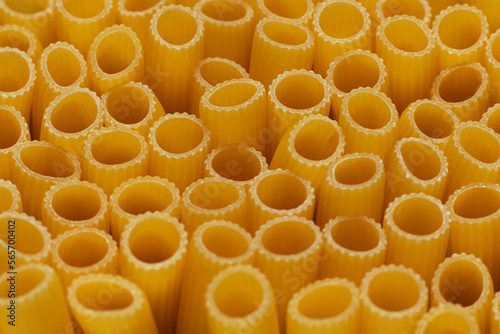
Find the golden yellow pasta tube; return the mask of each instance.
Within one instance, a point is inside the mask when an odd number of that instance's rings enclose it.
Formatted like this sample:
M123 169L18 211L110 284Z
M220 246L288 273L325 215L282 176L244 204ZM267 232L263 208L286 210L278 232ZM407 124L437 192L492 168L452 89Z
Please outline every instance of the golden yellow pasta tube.
M280 327L283 332L286 326L286 311L288 302L299 289L315 281L317 277L322 254L321 255L323 241L319 227L315 225L313 221L300 216L285 216L273 219L262 225L255 233L256 253L256 266L266 275L270 282L276 299Z
M344 98L339 120L339 124L343 131L346 143L345 150L346 153L362 152L374 153L380 156L383 161L387 161L397 139L398 133L398 112L395 106L389 98L383 93L370 88L359 88L353 90Z
M105 122L106 126L113 126L121 128L127 128L136 131L147 139L150 129L159 118L165 115L165 111L153 91L147 86L139 82L130 81L122 85L114 87L102 95L102 99L105 109Z
M148 74L145 81L154 91L165 109L166 113L181 112L188 112L190 105L190 92L193 73L196 66L203 58L204 38L203 20L189 8L177 5L167 5L158 10L151 21L149 34L152 36L145 45L146 53L148 57L146 63Z
M109 234L108 200L106 195L103 190L94 184L84 181L75 180L61 183L54 185L46 192L42 208L42 221L48 228L54 238L67 231L80 227L97 228Z
M495 133L500 134L500 103L497 103L492 107L487 110L482 116L480 122L495 131Z
M94 183L101 187L107 195L111 195L115 189L123 182L135 177L146 175L149 167L149 153L145 139L137 133L131 130L126 129L108 128L95 131L86 139L84 148L83 177L86 180Z
M443 152L435 145L420 138L404 138L397 142L386 167L385 207L396 198L404 194L415 193L424 193L432 196L442 201L445 190L448 172L448 162Z
M252 8L246 1L238 0L201 0L193 8L196 13L200 16L204 23L204 37L205 41L204 48L204 57L222 57L236 62L245 68L249 68L250 57L252 45L252 41L255 25L254 12Z
M57 274L51 267L45 264L37 263L23 265L19 268L16 275L5 273L0 276L0 306L2 311L0 313L3 319L0 323L0 329L4 334L25 333L63 333L74 334L73 327L62 286ZM11 312L8 308L10 307L13 300L15 301L14 319L10 318ZM12 288L13 283L15 292L15 298L9 298L9 292ZM29 317L29 321L23 321L23 317ZM12 324L8 323L12 320ZM8 281L13 278L13 281Z
M271 169L288 169L310 181L313 188L317 191L324 178L329 166L342 156L344 152L345 142L343 133L337 122L323 115L312 115L306 117L298 122L285 135L282 139L272 159L270 166Z
M371 219L364 216L350 217L343 217L337 217L324 226L323 230L324 250L324 256L319 268L319 276L323 278L332 277L341 277L346 278L353 282L359 287L362 279L370 270L383 264L386 256L387 240L386 236L380 224Z
M483 14L487 17L488 21L490 27L492 32L497 31L500 27L500 3L494 0L464 0L464 3L474 6L481 10Z
M378 56L382 58L386 66L389 79L389 83L391 92L390 96L400 113L412 102L420 99L429 97L429 93L434 79L437 73L437 52L435 39L431 31L421 20L408 16L402 15L400 16L394 16L383 21L377 29L376 40L376 48Z
M30 132L26 120L22 117L21 113L14 108L6 105L0 105L0 179L8 180L10 177L10 173L13 163L12 155L17 146L22 143L30 140Z
M413 16L423 21L426 26L430 25L432 16L432 12L428 0L378 0L374 12L374 17L373 22L375 27L387 18L398 15L406 15Z
M387 94L389 93L388 79L385 66L381 58L368 50L350 50L335 58L328 69L326 78L332 90L332 102L333 118L338 121L343 101L346 95L354 89L362 87L369 87Z
M179 207L180 195L179 191L174 184L165 179L157 177L143 176L128 180L119 186L110 197L109 204L110 212L111 232L115 240L119 241L126 226L134 219L138 216L150 212L156 212L176 218L180 218L180 211Z
M184 273L184 281L181 287L181 294L179 302L179 313L177 323L177 334L208 334L207 313L205 306L205 295L209 284L216 275L223 269L239 264L254 264L255 245L250 234L238 225L225 221L210 221L200 226L191 237L188 249L186 267Z
M273 18L284 19L305 26L309 26L314 12L314 3L310 0L295 0L291 1L283 0L249 0L253 3L256 14L256 22L260 21L268 17Z
M380 223L382 223L383 203L385 184L385 172L383 162L377 155L366 153L357 153L343 156L331 165L321 186L318 195L318 203L315 220L319 227L323 227L331 219L341 216L364 216L371 218Z
M253 40L249 71L250 77L261 82L264 86L268 87L277 76L283 72L295 69L301 69L310 70L312 66L314 53L315 43L313 34L308 28L292 21L280 18L270 17L262 20L258 23L255 29ZM281 59L277 63L275 59Z
M500 293L496 293L492 301L490 319L490 333L492 334L496 334L500 333Z
M0 213L7 212L22 212L22 202L20 193L16 186L9 181L0 179Z
M57 42L44 49L37 64L37 79L34 90L31 121L32 137L39 140L43 117L46 109L53 100L59 95L66 90L79 87L87 87L88 83L87 69L87 65L84 58L76 48L68 43L64 42Z
M199 107L201 98L206 91L207 90L222 82L233 79L249 78L247 71L242 66L231 60L216 57L214 58L207 58L199 62L194 71L194 77L192 81L192 88L190 100L191 100L190 113L198 117L199 117Z
M321 115L328 116L330 112L330 108L331 92L328 83L319 75L313 72L302 69L287 71L281 74L273 81L268 90L267 107L267 129L263 136L266 140L266 156L270 162L276 149L285 133L289 130L300 120L309 115Z
M372 50L372 26L369 14L365 8L359 3L355 1L345 0L328 0L318 4L315 11L312 27L316 41L316 51L314 57L314 70L325 78L330 65L333 61L347 51L357 49Z
M117 245L110 235L103 231L93 228L82 228L74 228L59 235L52 241L51 248L51 263L58 274L61 280L63 286L66 290L73 280L80 276L93 273L114 273L118 272L118 250Z
M24 211L40 220L42 216L41 211L44 196L46 192L52 185L70 180L77 180L81 178L82 170L77 159L68 153L52 144L46 142L28 141L19 145L15 150L13 154L14 163L11 170L11 179L17 186L22 196Z
M4 24L13 24L27 27L34 32L44 47L55 41L56 41L55 18L55 8L54 4L55 0L29 0L25 1L11 0L4 0L0 2L0 21Z
M431 295L431 305L435 306L446 303L459 304L465 308L467 312L475 317L483 334L489 329L491 306L491 302L494 296L494 290L492 280L487 268L480 259L470 254L460 253L462 254L455 254L445 259L439 266L435 272L432 282Z
M475 317L465 310L462 306L446 303L430 309L422 318L419 322L416 329L415 334L422 334L443 333L450 332L460 334L481 334L479 326Z
M158 213L149 213L134 220L126 227L121 239L120 248L120 258L121 274L136 283L147 295L159 332L171 334L175 333L179 293L182 275L185 264L188 240L188 236L182 224L175 218Z
M478 122L464 122L459 125L450 139L444 151L449 164L449 170L444 198L445 200L456 190L465 185L475 182L496 182L500 176L500 135L496 134L493 130Z
M360 298L359 289L351 282L346 279L338 278L334 278L317 281L301 289L293 296L288 305L287 314L287 334L321 334L336 333L355 334L359 333L360 309Z
M86 56L93 41L101 31L110 26L114 25L116 20L116 15L113 0L94 0L90 1L80 0L54 0L57 13L56 28L58 40L67 42L73 45L85 56Z
M428 290L423 280L413 270L400 265L389 264L381 266L373 269L363 278L360 289L362 309L361 328L360 333L364 334L401 333L413 333L417 323L427 310L428 300Z
M447 8L437 15L433 23L433 34L436 39L436 43L438 51L439 65L440 71L455 64L466 62L484 62L485 48L489 34L489 27L486 16L480 10L475 7L466 5L455 5Z
M443 10L450 6L457 4L460 4L464 1L460 0L428 0L430 7L431 5L433 19L436 16Z
M42 51L42 46L36 35L32 31L25 27L13 24L8 24L0 26L0 47L7 47L16 48L26 53L31 58L34 63L36 63Z
M174 113L161 118L154 124L150 130L149 138L150 164L149 174L169 179L172 182L183 192L186 187L203 176L203 163L210 148L211 140L211 134L203 122L193 115Z
M200 117L210 131L212 147L216 147L234 144L239 144L252 146L262 152L265 147L265 142L264 133L266 117L266 89L260 82L250 79L234 79L218 84L213 88L205 92L201 99L200 106Z
M40 135L40 140L49 142L64 149L73 155L81 162L83 162L84 150L84 142L94 130L98 130L104 126L104 108L101 99L93 92L86 88L76 88L71 90L67 90L60 95L49 105L44 114Z
M485 65L489 76L491 88L491 103L500 103L500 31L497 31L491 35L491 36L488 40L486 47Z
M146 294L134 283L118 275L101 274L82 275L74 280L68 289L67 300L72 313L84 332L90 334L102 334L112 332L126 334L138 333L149 334L159 334L156 326Z
M423 99L411 103L402 113L398 122L399 138L413 137L422 138L435 144L442 150L444 150L449 139L460 122L457 116L442 102L434 100Z

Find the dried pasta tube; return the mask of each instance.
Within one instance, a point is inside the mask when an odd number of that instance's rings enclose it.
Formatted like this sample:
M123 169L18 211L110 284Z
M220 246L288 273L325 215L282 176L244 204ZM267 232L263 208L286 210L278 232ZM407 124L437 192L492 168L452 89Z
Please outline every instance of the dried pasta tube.
M367 50L357 50L346 51L345 53L335 58L328 69L326 78L332 90L332 102L333 118L338 121L343 101L348 93L357 88L366 87L381 91L387 95L389 92L388 79L385 66L381 58Z
M255 10L256 20L258 22L268 17L283 19L305 26L309 26L310 24L315 10L313 1L309 0L294 0L290 1L284 0L249 0L253 5Z
M147 297L138 285L118 275L106 274L94 274L82 275L74 280L68 289L67 298L70 309L83 331L89 334L101 334L113 332L127 334L137 333L152 334L159 334L155 323Z
M109 203L110 213L111 233L115 240L119 241L123 232L128 224L137 217L148 212L153 212L179 219L180 215L179 203L180 199L180 193L174 184L165 179L149 176L143 176L131 179L121 184L110 197Z
M222 270L229 267L233 267L238 264L254 264L255 245L250 234L236 224L227 221L213 220L200 226L191 237L186 258L186 265L179 303L177 330L177 334L208 334L207 312L205 308L205 295L207 291L207 287L214 277Z
M486 50L485 63L487 71L489 75L490 82L491 88L491 103L500 103L500 30L491 35L486 45Z
M19 191L15 185L9 181L0 179L0 213L7 212L22 212L22 203L21 196Z
M472 6L476 7L482 11L487 18L490 27L492 32L497 31L500 27L500 5L497 1L493 0L487 0L483 1L475 0L464 0L464 3L468 4Z
M64 289L67 289L73 280L80 276L93 273L116 273L118 270L118 250L117 245L110 235L103 231L93 228L75 228L59 235L51 242L51 263L58 274L61 280Z
M439 266L435 272L432 282L431 295L431 305L435 306L448 303L459 304L465 308L467 312L475 317L483 334L489 327L490 322L491 302L494 296L494 292L492 280L487 268L480 259L470 254L460 253L462 254L455 254L445 259Z
M489 27L486 16L480 10L475 7L467 5L455 5L447 8L437 15L433 23L433 35L435 36L439 57L439 69L443 70L450 66L460 63L467 62L484 62L485 48L489 34Z
M13 153L17 146L26 141L30 141L30 132L26 120L22 117L21 113L14 108L6 105L0 105L0 179L4 179L6 180L10 179L10 175L13 163Z
M85 56L86 56L93 41L101 31L110 26L114 25L116 20L116 14L113 0L94 0L90 1L80 0L54 0L57 13L56 28L58 40L67 42L73 45Z
M323 241L319 227L315 225L313 221L300 216L287 216L275 218L260 226L255 235L256 251L256 266L266 275L270 282L275 295L281 331L286 328L286 311L288 303L295 292L316 280L322 257L321 253Z
M344 152L345 142L345 138L341 129L335 121L323 115L310 115L301 120L292 127L285 135L282 139L273 157L270 167L272 169L288 169L297 174L310 181L313 188L317 191L324 178L329 166L341 157Z
M482 116L480 122L493 130L495 133L500 134L500 103L497 103L492 107L487 110Z
M174 113L161 118L152 126L149 136L150 164L150 174L168 179L176 185L182 193L192 182L200 179L203 175L203 163L210 148L211 138L211 134L202 121L193 115Z
M496 293L492 301L490 319L490 333L492 334L496 334L500 333L500 294Z
M11 0L0 1L0 21L4 24L13 24L26 27L35 33L44 48L51 43L56 41L55 16L54 0L29 0L25 1Z
M423 22L426 26L430 25L432 17L432 11L428 1L429 0L378 0L374 12L374 20L373 18L374 28L384 20L397 15L404 15L413 16Z
M42 210L42 221L48 228L54 238L63 233L80 227L95 228L103 231L109 234L108 200L106 195L103 190L94 184L84 181L75 180L54 185L49 189L45 195Z
M293 296L288 305L287 312L287 333L292 334L318 334L337 333L354 334L359 332L360 310L360 300L359 289L351 282L346 279L340 278L333 278L317 281L301 289Z
M190 92L193 73L196 66L203 58L204 38L203 20L189 8L178 5L167 5L158 10L151 21L149 35L153 35L145 45L147 57L146 63L148 70L148 75L145 79L146 83L153 89L167 113L180 112L188 112L190 107Z
M399 138L403 138L412 137L421 138L436 145L442 150L444 150L449 139L460 122L458 118L448 107L445 103L434 100L423 99L411 103L402 113L398 122Z
M500 217L500 187L495 184L478 184L476 183L463 187L457 191L450 197L446 203L447 208L450 212L450 236L448 248L448 254L466 252L464 253L472 254L481 259L488 268L494 283L497 287L500 283L500 262L498 245L497 244L500 237L500 229L499 225Z
M391 92L391 98L400 113L411 103L419 99L427 98L431 89L433 81L437 73L437 53L435 40L431 31L421 20L405 15L394 16L383 21L377 29L376 42L377 55L383 59L386 66Z
M16 48L6 47L0 49L0 105L6 104L13 107L20 112L28 124L30 123L31 111L31 105L33 98L33 94L36 76L35 66L30 57L25 53Z
M136 131L147 139L150 129L153 125L160 117L165 116L165 112L161 104L151 89L147 86L139 82L130 81L122 85L114 87L102 95L102 99L105 109L105 122L106 126L111 126L130 129Z
M9 292L12 289L11 284L12 274L5 273L0 276L0 299L1 315L4 321L0 322L0 329L4 334L25 333L63 333L74 334L73 327L62 286L58 276L54 270L49 265L38 263L24 265L18 268L14 279L16 310L16 314L29 317L30 321L22 321L18 318L13 323L15 326L8 324L10 312L9 308L13 299L8 298Z
M308 28L292 21L273 17L262 19L257 25L254 34L250 62L249 73L251 78L259 81L267 88L277 76L283 72L295 69L301 69L310 70L312 66L314 53L315 43L313 34ZM277 63L275 59L282 59Z
M231 60L216 57L214 58L207 58L199 62L194 71L194 77L192 81L191 100L190 113L198 117L199 117L199 107L201 98L206 91L218 84L228 80L235 79L249 78L247 71L242 66Z
M424 193L432 196L442 201L445 190L448 172L448 162L443 152L435 145L423 139L417 138L404 138L397 142L386 167L385 208L396 198L404 194L415 193Z
M476 318L468 312L461 306L447 303L444 303L436 307L432 307L422 318L419 322L416 329L415 334L420 334L443 333L450 332L460 334L481 334Z
M80 87L88 87L87 65L85 59L75 47L65 42L57 42L44 49L37 64L37 79L34 90L31 120L32 137L39 140L44 113L51 102L64 91Z
M360 289L361 299L361 328L360 333L364 334L401 333L407 332L413 334L417 323L427 310L428 300L428 290L423 279L411 269L398 265L391 264L381 266L373 269L363 278Z
M318 196L318 204L315 221L321 228L331 219L341 216L364 216L371 218L380 223L382 222L384 190L385 186L385 172L383 162L377 155L366 153L358 153L345 155L332 164L320 188Z
M48 107L43 117L40 135L40 140L49 142L64 149L73 155L82 163L84 154L84 143L91 133L103 127L104 123L104 107L100 98L93 92L86 88L76 88L62 92Z
M460 4L464 1L461 0L428 0L430 6L431 6L433 18L439 14L440 12L448 7L453 5Z
M204 47L204 57L219 57L228 59L234 61L245 68L249 68L252 41L255 25L254 12L251 6L246 1L238 0L201 0L192 8L200 16L204 23L205 30L204 35L205 42Z
M171 334L175 333L179 293L186 257L188 238L183 226L177 219L157 213L149 213L132 221L126 228L122 236L120 246L120 263L122 275L136 283L147 295L159 332Z
M16 184L22 196L24 212L40 220L42 219L41 209L46 191L53 185L71 180L79 180L82 174L82 170L78 161L75 157L52 144L46 142L28 141L19 145L13 153L14 163L11 170L11 181Z
M145 139L137 133L131 130L112 128L104 128L92 133L85 142L84 150L83 177L86 180L94 183L101 187L108 196L123 182L135 177L147 175L149 165L149 153Z
M329 0L321 2L317 5L312 24L312 27L316 41L316 51L314 57L314 71L326 77L331 63L338 57L350 50L360 49L372 51L372 26L370 17L367 11L359 2L347 0Z
M344 133L346 142L345 153L363 152L372 153L379 155L386 162L398 137L398 112L395 106L392 102L384 93L368 88L359 88L353 90L344 98L339 120L339 124Z
M471 120L478 121L489 106L490 94L490 83L488 75L484 67L477 63L467 63L465 64L458 64L447 68L440 73L435 79L431 90L432 99L443 103L456 114L461 121L466 121Z
M266 142L266 155L268 160L271 160L283 136L300 120L309 115L321 115L328 116L330 112L330 106L331 94L330 87L327 82L319 75L313 72L302 69L287 71L281 74L275 79L269 87L267 102L267 124L269 133Z
M319 269L319 276L323 278L332 277L341 277L346 278L359 286L363 277L372 269L383 264L386 256L387 240L386 236L380 224L371 219L364 216L352 217L337 217L324 226L323 230L324 250L324 257Z
M478 122L464 122L459 125L450 139L444 151L449 164L449 170L444 197L445 200L455 191L461 187L476 182L496 182L500 176L500 135L496 134L493 130Z
M13 24L8 24L0 26L0 47L7 47L16 48L24 52L32 59L33 63L36 63L43 49L41 44L36 35L32 31L25 27Z

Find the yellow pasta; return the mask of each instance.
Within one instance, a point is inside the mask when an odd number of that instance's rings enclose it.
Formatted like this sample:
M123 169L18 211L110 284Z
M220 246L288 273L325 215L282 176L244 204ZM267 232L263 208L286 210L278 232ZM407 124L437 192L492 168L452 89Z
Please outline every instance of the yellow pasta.
M318 196L318 204L315 221L322 228L328 221L339 216L364 216L371 218L380 223L382 222L384 192L385 184L385 172L383 162L377 155L366 153L357 153L343 156L331 165L320 188Z
M114 87L102 95L102 99L106 113L105 114L105 122L106 126L112 126L134 130L136 131L147 139L150 129L159 118L165 115L164 109L152 90L147 86L139 82L130 81L122 85Z
M500 103L500 30L491 35L486 45L486 50L485 63L487 71L489 75L490 82L491 88L491 103Z
M500 111L500 103L497 103L492 107L487 110L482 116L480 122L493 130L495 133L500 134L500 117L499 119L500 114L499 109Z
M34 63L36 63L42 51L42 46L36 35L32 31L25 27L13 24L6 24L1 26L0 27L0 47L7 47L16 48L26 53L31 58Z
M26 120L22 117L21 113L14 108L6 105L0 105L0 179L4 179L6 180L10 179L10 171L13 165L13 153L17 146L26 141L30 141L30 132Z
M45 195L42 210L42 220L45 226L47 226L53 238L63 233L80 227L95 228L103 231L109 233L108 200L106 195L103 190L94 184L84 181L74 180L61 183L55 185L50 188Z
M174 113L161 118L152 126L148 139L150 155L150 165L149 174L166 178L177 186L181 192L193 182L199 179L203 176L203 163L206 158L211 145L211 134L203 122L195 116L186 114Z
M177 323L177 334L195 333L200 334L208 334L207 311L205 307L205 295L209 284L216 275L223 269L239 264L254 264L255 245L250 234L237 225L226 221L210 221L200 226L191 237L188 249L186 267L184 273L184 281L181 288L181 294L179 302L179 313Z
M348 51L335 58L328 69L326 78L332 90L332 102L333 118L338 120L340 115L343 101L347 94L354 89L362 87L369 87L387 94L389 93L388 79L385 66L382 60L377 55L366 50L359 50L354 50Z
M437 16L440 12L450 6L457 4L461 4L464 0L428 0L432 10L432 15L433 17Z
M324 278L331 277L341 277L346 278L359 286L363 277L372 269L383 264L386 256L387 240L386 236L380 224L371 219L364 216L352 217L337 217L324 226L323 230L324 250L324 255L319 269L320 277Z
M360 4L354 1L346 0L330 0L321 2L317 5L312 24L312 28L316 39L316 51L314 57L314 70L325 78L331 63L338 57L349 50L362 49L372 51L372 26L369 14L365 8Z
M482 11L487 18L490 27L492 32L497 31L500 27L500 9L499 5L500 5L497 1L493 0L464 0L465 3L476 7Z
M360 334L397 333L413 333L417 323L427 310L428 300L428 290L423 280L413 270L400 265L383 265L370 271L363 279L360 289L361 293L362 314Z
M491 307L491 302L494 296L494 292L492 280L487 268L481 260L470 254L460 253L462 254L455 254L445 259L439 266L435 272L432 282L431 295L431 305L435 306L446 303L459 304L465 308L467 312L475 317L483 334L489 327Z
M145 139L137 133L131 130L111 128L103 128L103 129L95 131L85 140L84 150L83 173L83 179L94 183L101 187L107 195L111 195L115 189L123 182L135 177L146 175L148 171L149 163L149 153Z
M269 17L258 22L254 32L250 62L249 73L251 78L259 81L267 88L277 76L283 72L295 69L301 69L310 70L312 66L314 53L315 43L313 34L308 28L293 21L274 17ZM277 63L275 59L282 59Z
M146 68L148 68L148 75L145 79L146 84L155 92L167 113L180 112L188 112L190 107L190 97L191 81L195 67L203 59L204 37L203 20L189 8L177 5L169 5L163 7L156 12L150 24L150 35L149 42L145 43L146 56Z
M61 283L55 271L48 265L38 263L36 264L28 264L18 268L16 275L5 273L0 276L0 304L2 321L0 323L0 329L4 334L25 333L61 333L74 334L73 327ZM8 297L12 288L12 283L16 292L14 299ZM9 308L15 300L13 316L14 319L10 318L11 312ZM29 321L25 321L24 317L28 317ZM15 281L8 281L13 278ZM12 324L8 323L12 320Z
M496 293L492 301L490 319L490 333L492 334L496 334L500 333L500 293Z
M314 71L300 70L293 70L282 73L273 81L268 90L267 107L267 122L268 128L263 135L266 140L266 155L268 160L271 160L283 136L300 120L309 115L321 115L328 116L330 112L330 106L331 94L329 85L321 76L313 72Z
M44 196L47 190L53 185L67 181L80 179L82 174L82 170L79 163L75 157L52 144L44 142L32 141L28 141L19 145L12 154L14 160L11 177L12 182L16 184L22 196L24 212L35 217L40 220L42 218L41 211Z
M73 315L84 332L88 334L102 334L112 332L126 334L140 333L147 334L158 334L158 330L155 324L149 303L145 294L136 284L120 276L103 273L83 275L74 280L68 289L67 300Z
M205 307L208 314L208 333L212 334L225 333L247 333L256 334L261 333L278 334L279 332L275 301L273 295L271 286L265 275L255 268L248 265L238 265L226 269L218 274L211 282L207 289Z
M423 22L427 27L431 23L432 13L428 0L378 0L374 12L374 25L375 27L387 18L398 15L406 15L413 16L423 21Z
M326 116L320 115L310 115L301 120L292 127L285 135L282 139L272 159L270 166L271 169L288 169L297 174L310 181L313 188L317 191L330 165L340 158L344 154L345 141L343 133L337 123Z
M477 321L473 315L466 311L463 307L453 304L446 303L436 307L431 308L421 319L418 324L415 334L422 334L445 333L450 332L458 334L481 334Z
M178 219L180 215L179 203L180 199L180 193L173 183L159 177L143 176L128 180L119 186L110 197L109 202L110 214L111 232L115 240L119 241L123 232L128 224L137 217L148 212L157 212L163 215L167 215Z
M177 219L159 213L155 214L150 213L133 220L126 228L121 238L120 249L120 258L121 274L137 284L147 295L159 332L171 334L175 333L179 292L186 257L188 238L183 226Z
M250 2L254 4L254 8L256 13L256 20L260 21L268 17L273 18L285 19L292 22L306 26L309 26L314 12L314 5L312 0L295 0L291 1L285 0L250 0Z
M9 181L0 179L0 213L7 212L22 212L22 205L21 196L16 186Z

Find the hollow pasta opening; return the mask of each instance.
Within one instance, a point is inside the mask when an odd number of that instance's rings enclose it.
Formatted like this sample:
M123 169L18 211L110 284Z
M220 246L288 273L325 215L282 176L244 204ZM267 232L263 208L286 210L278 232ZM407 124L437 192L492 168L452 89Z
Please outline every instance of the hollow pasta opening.
M386 25L384 32L387 39L391 45L400 50L406 52L419 52L424 50L428 45L428 39L426 33L418 23L409 19L398 19L400 20L395 20Z
M377 169L376 163L372 159L364 157L354 157L356 158L345 159L339 162L336 167L334 172L335 174L335 178L339 183L347 185L354 185L361 184L367 182L372 179L376 175Z
M209 98L209 103L217 107L235 107L241 105L245 103L257 94L258 90L255 84L250 82L233 82L214 89Z
M98 116L98 106L93 96L85 92L76 92L65 97L56 105L52 111L51 118L50 120L55 129L65 133L78 133L90 127L94 123Z
M339 133L333 124L325 120L315 119L304 124L298 131L294 140L294 145L295 149L299 155L307 159L317 161L328 159L335 153L338 148L340 138Z
M5 4L14 11L24 14L34 14L38 12L44 11L49 5L49 0L27 0L23 1L15 0L4 0Z
M103 204L99 192L92 188L81 185L71 185L65 187L59 188L54 194L52 198L51 204L56 214L67 220L74 221L83 221L92 219L100 212Z
M65 178L75 174L75 166L70 158L62 151L54 147L51 147L39 145L30 145L23 147L20 151L20 157L23 163L27 168L36 173L45 176L56 178Z
M209 85L214 86L218 84L228 80L242 78L242 75L238 69L229 63L224 61L216 60L212 60L202 64L199 70L201 76Z
M298 178L292 175L286 174L272 174L265 177L258 183L256 191L259 198L264 205L276 210L289 210L297 208L305 202L308 196L305 184Z
M106 109L109 115L115 120L124 124L135 124L140 122L147 116L150 111L151 105L150 97L144 89L140 87L126 85L128 86L120 86L112 89L106 99Z
M139 12L148 10L157 5L161 0L125 0L124 5L125 10L132 12Z
M247 13L246 8L241 4L230 1L218 0L213 0L213 1L205 3L201 8L202 13L208 17L215 20L222 21L235 21L244 18Z
M163 12L159 18L157 24L157 30L161 38L168 43L174 45L183 45L189 43L196 35L198 27L198 23L192 15L186 11L178 8L174 8Z
M235 272L223 278L219 283L214 292L214 300L217 307L225 316L237 318L244 317L254 312L258 309L264 298L264 291L260 281L256 278L249 274L244 272Z
M340 285L327 285L325 286L320 286L302 296L298 303L298 310L300 314L306 317L314 319L326 319L335 317L345 312L352 302L352 293L348 287Z
M434 317L428 321L422 334L448 333L459 334L470 334L470 327L468 321L459 314L451 312L443 312Z
M278 16L283 17L289 19L296 19L300 18L306 14L308 9L308 5L306 0L302 0L294 1L293 6L291 6L288 0L263 0L263 5L272 13Z
M349 93L351 90L362 87L374 87L378 82L381 76L381 70L376 60L369 56L362 54L354 55L343 58L335 67L333 73L333 83L336 88L345 93Z
M302 222L291 220L286 220L270 226L270 227L264 229L262 235L262 244L265 249L272 253L279 255L294 255L305 251L312 246L316 239L316 233L310 226Z
M425 17L425 9L423 4L421 0L384 0L382 7L382 11L385 19L397 15L406 15L413 16L419 19L423 20Z
M31 291L41 284L47 279L45 272L39 268L30 268L26 269L20 270L19 271L16 282L15 291L16 298L18 298L28 294ZM0 298L5 298L9 295L10 285L10 281L4 280L0 282Z
M475 13L469 10L453 10L443 17L439 24L438 31L438 36L444 45L454 49L461 50L466 49L474 45L478 41L481 36L482 26L480 17Z
M444 214L441 209L437 204L426 198L408 198L403 201L399 201L394 210L392 216L395 225L397 226L406 233L420 236L432 234L438 230L444 223Z
M21 218L14 218L10 220L15 220L15 245L16 251L22 253L26 255L34 255L40 252L44 249L45 245L45 241L44 236L38 227L31 222L25 219ZM8 231L8 219L2 219L0 222L0 226L2 227L2 231ZM8 235L10 234L6 233L0 233L0 239L4 241L7 244L9 240Z
M486 126L494 130L495 133L500 134L500 105L498 108L494 108L494 110L490 115L488 118Z
M130 34L125 31L119 30L109 32L104 36L100 40L96 50L96 58L99 68L105 73L111 75L119 73L125 70L132 65L136 55L136 46ZM116 52L118 47L119 52Z
M465 260L458 260L449 263L442 272L439 281L439 291L441 295L446 301L461 305L465 307L472 305L480 298L483 288L483 278L480 268L473 262ZM455 287L461 287L458 289Z
M357 218L346 218L335 223L330 232L333 241L342 247L355 252L362 252L371 250L377 247L380 241L379 232L375 226L365 219Z
M57 250L59 256L64 263L70 266L81 268L92 266L103 260L107 253L108 253L109 247L107 240L101 235L91 232L81 232L65 237L59 244Z
M16 116L7 109L0 108L0 149L7 149L13 146L17 143L21 137L22 129Z
M14 92L22 89L29 82L30 78L30 68L26 59L19 54L14 52L8 51L0 52L0 91L9 93L10 92Z
M374 305L384 310L392 312L398 312L406 310L412 307L418 302L420 295L420 290L418 285L414 278L407 273L393 270L393 271L380 272L372 278L368 285L368 296Z
M263 24L262 28L264 35L272 41L280 44L287 45L295 46L300 45L306 43L308 39L308 35L306 31L300 26L285 22L279 21L268 21Z
M228 183L215 181L199 183L189 194L189 199L192 204L202 209L215 210L225 208L235 203L239 199L240 193L236 187Z
M365 128L374 130L383 128L385 126L391 121L391 111L390 107L384 99L377 95L369 93L359 93L352 96L349 100L347 108L347 111L354 122Z
M446 74L439 83L439 95L445 102L456 103L466 101L473 97L481 86L483 80L480 72L476 68L463 66L452 69Z
M58 47L51 50L47 55L46 62L48 73L54 82L61 87L66 87L75 83L81 75L81 69L79 60L74 52L64 47Z
M0 185L0 213L10 210L13 204L13 198L12 193L10 189L4 186Z
M100 14L105 8L105 0L70 0L68 1L63 1L62 4L68 13L76 18L85 19L91 18L96 16Z
M415 122L418 128L422 133L431 138L437 138L435 139L445 138L451 135L455 128L452 116L441 107L431 103L421 103L415 108L414 117Z
M0 47L9 47L16 48L24 52L28 52L31 46L30 41L28 37L24 32L13 29L4 29L0 31Z
M219 257L226 258L235 258L244 255L248 250L250 245L248 239L237 230L228 226L212 225L203 229L201 236L201 239L205 248L210 252Z
M262 172L262 166L261 162L256 154L256 152L244 147L228 147L216 153L211 160L211 166L216 173L221 176L236 181L246 181L251 180Z
M407 141L402 144L400 150L403 161L407 168L414 176L420 180L427 181L437 177L441 171L441 161L437 152L429 146L423 143L414 141Z
M111 165L123 164L131 161L140 155L141 151L141 142L137 136L131 133L122 131L109 131L101 134L94 139L91 144L91 152L93 156L99 163Z
M281 103L286 107L293 109L309 109L314 107L321 103L325 97L325 89L321 82L318 79L307 74L293 74L284 77L276 86L275 91L276 97L280 103Z
M118 202L119 207L128 214L139 215L148 212L157 212L166 210L172 203L174 194L173 196L171 189L161 183L144 181L142 182L136 182L126 187L119 193Z
M476 187L467 189L459 193L453 204L453 211L461 217L473 219L486 217L495 213L500 209L500 194L496 189L485 187Z
M82 283L76 288L76 298L79 304L88 309L93 310L98 312L118 310L126 308L130 306L134 302L134 298L127 286L111 281L104 279L100 280L95 280ZM105 297L102 297L103 291L105 291Z
M362 12L353 4L342 2L338 2L330 4L324 8L319 17L319 25L321 30L327 35L332 38L339 39L346 39L355 35L367 24L364 20Z
M157 128L156 135L156 141L162 150L174 154L181 154L186 153L196 148L202 143L205 133L203 127L198 122L189 118L179 117L177 118L172 118L162 121L161 125Z
M500 142L494 135L479 127L470 126L463 129L459 136L459 142L463 149L472 157L484 163L496 163L500 158Z

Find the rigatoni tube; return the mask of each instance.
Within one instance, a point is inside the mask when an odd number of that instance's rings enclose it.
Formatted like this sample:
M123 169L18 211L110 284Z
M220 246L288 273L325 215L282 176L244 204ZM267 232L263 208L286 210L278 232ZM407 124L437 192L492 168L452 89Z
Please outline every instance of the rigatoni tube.
M251 0L250 2L252 3L256 12L256 22L260 21L268 17L273 18L285 19L291 22L305 26L309 26L311 21L314 10L314 4L312 0L295 0L291 1L283 0Z
M497 31L491 35L491 36L488 40L486 47L486 52L485 63L487 71L489 75L490 82L491 88L491 103L500 103L500 31Z
M490 128L498 134L500 134L500 103L497 103L492 107L487 110L487 112L482 115L480 122Z
M422 318L419 322L416 329L415 334L422 334L443 333L450 332L458 334L481 334L479 326L475 317L466 310L466 309L459 305L446 303L430 309Z
M496 334L500 333L500 293L496 293L492 301L490 319L490 333L492 334Z
M413 16L423 21L426 26L429 26L431 22L432 16L431 6L427 0L399 0L397 3L392 0L378 0L374 12L374 16L373 20L375 28L379 24L384 20L390 17L398 15L404 15Z
M22 212L22 204L21 197L20 193L15 185L9 181L0 179L0 213L7 212Z
M0 47L7 47L16 48L26 53L31 58L34 63L36 63L42 51L42 46L36 35L32 31L25 27L13 24L5 24L0 27Z
M4 179L6 180L10 179L10 175L13 164L13 153L17 146L26 141L30 141L30 131L25 118L21 114L21 113L14 108L6 105L0 105L0 179Z

